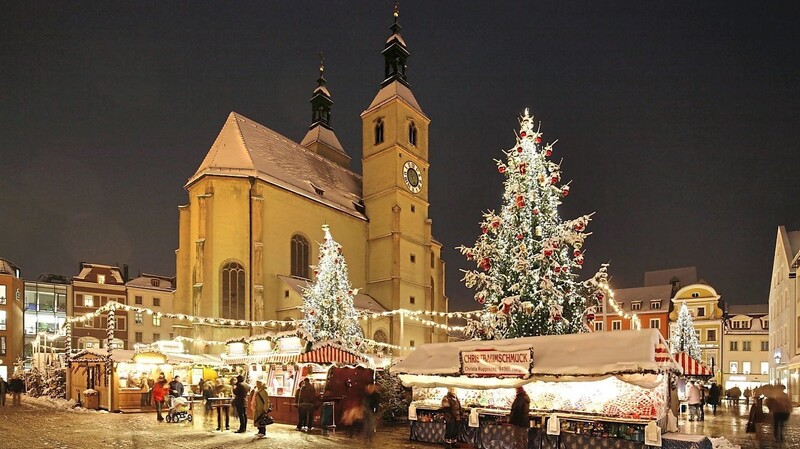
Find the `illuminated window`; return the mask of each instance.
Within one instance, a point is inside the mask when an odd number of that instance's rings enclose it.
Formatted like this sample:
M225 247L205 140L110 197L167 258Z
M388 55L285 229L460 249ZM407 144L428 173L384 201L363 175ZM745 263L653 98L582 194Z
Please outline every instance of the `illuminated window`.
M154 314L152 317L152 325L155 326L160 326L161 324L161 316L157 314Z
M746 375L751 373L751 362L747 361L743 362L742 363L742 373Z
M769 374L769 362L760 362L760 374L765 375Z
M3 285L0 285L0 305L4 305L7 304L7 286Z
M5 336L0 336L0 355L4 356L7 355L7 337Z
M417 142L417 130L416 126L412 121L409 125L409 143L412 145L416 146Z
M612 330L621 330L621 324L622 324L621 320L613 320L612 323Z
M222 267L221 274L221 285L222 289L221 300L221 317L229 319L245 319L245 271L243 266L236 262L229 262Z
M7 312L4 310L0 310L0 330L6 330L7 326Z
M100 284L105 284L106 279L105 275L101 274L98 274L97 277L97 283Z
M84 295L84 299L83 304L84 307L94 307L94 299L92 295Z
M135 312L135 317L134 315L135 320L135 324L140 325L144 324L143 323L143 316L142 312Z
M733 374L737 374L738 372L738 362L730 362L730 373Z
M294 234L291 240L290 274L293 276L309 279L309 242L302 236L298 234Z

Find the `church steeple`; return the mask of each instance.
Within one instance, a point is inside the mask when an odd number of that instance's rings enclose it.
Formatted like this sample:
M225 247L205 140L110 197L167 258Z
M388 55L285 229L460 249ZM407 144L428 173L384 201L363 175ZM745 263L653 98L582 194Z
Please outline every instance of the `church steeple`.
M310 102L312 106L312 123L310 129L317 125L321 125L332 130L330 123L331 115L331 107L333 104L330 93L326 87L326 80L324 77L324 57L322 52L320 52L319 77L317 80L318 86L314 91Z
M330 125L332 100L329 91L326 86L327 81L324 77L324 57L320 51L319 77L310 102L312 106L312 122L306 135L301 142L301 145L342 166L349 169L351 159L346 153Z
M394 14L394 23L390 28L392 32L391 36L386 41L385 48L382 52L385 59L385 78L381 85L385 86L396 80L407 86L408 82L406 77L407 59L410 55L405 43L400 33L403 27L398 23L399 11L398 4L395 3Z

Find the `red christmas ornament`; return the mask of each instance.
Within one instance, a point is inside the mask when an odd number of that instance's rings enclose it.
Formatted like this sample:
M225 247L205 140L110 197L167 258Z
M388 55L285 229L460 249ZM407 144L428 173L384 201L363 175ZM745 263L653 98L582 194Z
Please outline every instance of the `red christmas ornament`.
M539 215L540 211L538 208L534 208L532 212L535 215Z
M565 186L562 190L562 195L566 197L567 196L568 196L570 190L569 186Z
M604 298L604 294L602 293L597 293L596 298L599 300L603 300Z
M546 257L550 257L553 253L553 250L548 248L544 250L544 254Z
M594 321L595 317L596 316L592 313L588 313L590 314L587 314L587 320L590 321Z
M579 232L584 230L585 228L584 224L578 223L576 225L575 223L574 229Z
M491 263L489 259L487 258L482 258L479 265L484 271L488 271L491 267Z
M582 265L584 261L583 257L577 257L575 260L578 265Z
M488 228L484 227L480 228L482 229L482 233L485 234L488 232Z
M526 172L526 163L522 162L518 167L519 173L521 174L525 174Z
M553 320L555 321L559 321L563 318L562 317L560 313L555 313L553 316Z
M494 228L498 228L500 225L500 221L498 220L494 220L492 223L492 227Z
M315 312L313 309L309 311L309 313L312 317L315 313Z
M485 303L485 298L483 297L478 297L476 301L480 304L484 305L483 304Z
M518 148L517 146L517 151L518 153L522 153L523 151L523 149L520 145Z
M518 195L516 198L516 205L518 208L522 208L524 206L525 202L524 203L524 198L522 195Z
M556 184L558 181L559 180L558 177L554 176L551 179L551 184Z
M498 172L502 174L503 173L504 173L506 169L505 166L499 166L498 168Z
M524 237L524 236L521 232L519 235L518 233L516 237L518 240L522 240Z
M524 138L527 135L525 131L521 131L520 133L520 137Z
M542 138L539 136L537 136L534 140L534 141L536 144L540 144L542 142Z
M318 270L314 270L314 274L315 276L319 274Z
M559 266L555 266L553 270L554 270L555 273L557 273L561 272L561 267Z
M576 249L575 251L574 249L573 255L574 257L578 257L582 254L580 250Z
M552 150L548 148L548 149L545 150L545 155L546 157L550 157L552 154Z
M466 255L467 260L469 261L474 260L474 256L473 253L469 252Z

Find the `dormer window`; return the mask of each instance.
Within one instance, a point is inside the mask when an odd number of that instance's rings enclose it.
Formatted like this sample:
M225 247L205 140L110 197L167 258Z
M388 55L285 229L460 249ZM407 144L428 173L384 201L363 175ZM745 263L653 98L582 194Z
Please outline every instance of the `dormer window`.
M105 275L101 274L98 274L97 277L97 283L100 284L105 284L106 279Z
M321 188L312 183L310 183L312 187L317 195L322 196L324 193L324 189Z
M638 302L632 302L631 305L632 310L641 310L641 302L637 301Z
M156 287L160 287L160 280L158 279L151 279L151 286Z
M377 145L384 142L384 124L382 119L378 118L375 123L374 132L374 144Z
M661 301L659 300L657 301L651 301L650 304L650 309L653 310L659 310L661 307Z
M409 125L409 143L412 145L416 146L417 144L417 128L413 121Z

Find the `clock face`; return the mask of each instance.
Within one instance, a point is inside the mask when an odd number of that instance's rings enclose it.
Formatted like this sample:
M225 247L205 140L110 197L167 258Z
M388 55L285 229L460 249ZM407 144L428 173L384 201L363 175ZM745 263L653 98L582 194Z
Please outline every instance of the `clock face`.
M413 193L419 193L421 189L422 185L421 173L420 173L419 169L413 161L409 161L404 164L403 169L403 175L404 181L408 189Z

